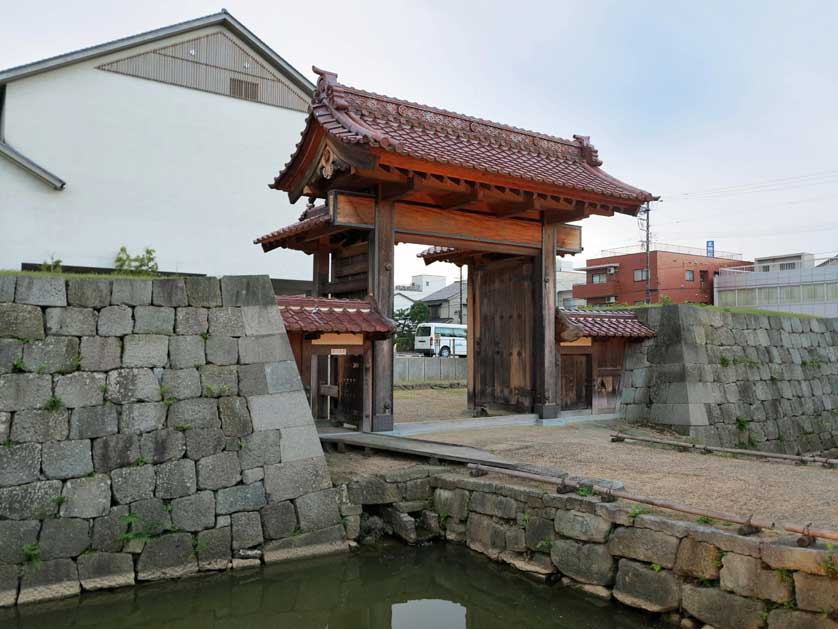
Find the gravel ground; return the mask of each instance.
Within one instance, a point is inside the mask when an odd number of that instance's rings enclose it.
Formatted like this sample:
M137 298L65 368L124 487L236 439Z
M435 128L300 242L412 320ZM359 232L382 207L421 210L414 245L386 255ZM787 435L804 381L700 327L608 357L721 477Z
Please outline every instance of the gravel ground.
M606 422L587 422L561 427L512 427L432 433L415 437L479 447L513 461L556 466L573 474L624 481L628 491L708 509L744 515L752 514L778 522L808 523L838 529L838 469L831 470L812 465L803 466L695 453L680 453L671 449L625 442L611 444L609 436L616 425Z

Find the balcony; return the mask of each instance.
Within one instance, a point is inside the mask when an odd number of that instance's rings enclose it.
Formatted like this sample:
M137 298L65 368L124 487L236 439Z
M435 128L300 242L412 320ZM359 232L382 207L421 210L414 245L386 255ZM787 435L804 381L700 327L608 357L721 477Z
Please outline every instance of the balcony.
M594 299L619 295L619 283L615 280L609 280L608 282L595 284L591 283L585 284L578 284L573 286L573 297L579 299Z

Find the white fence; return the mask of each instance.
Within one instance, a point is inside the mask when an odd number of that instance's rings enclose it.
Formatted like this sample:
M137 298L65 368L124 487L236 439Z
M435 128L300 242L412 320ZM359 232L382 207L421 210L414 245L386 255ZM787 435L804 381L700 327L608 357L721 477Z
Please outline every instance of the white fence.
M467 378L467 359L460 357L451 357L447 358L404 355L396 354L394 364L394 384L398 385L411 384L420 384L424 383L435 384L459 382L465 382Z

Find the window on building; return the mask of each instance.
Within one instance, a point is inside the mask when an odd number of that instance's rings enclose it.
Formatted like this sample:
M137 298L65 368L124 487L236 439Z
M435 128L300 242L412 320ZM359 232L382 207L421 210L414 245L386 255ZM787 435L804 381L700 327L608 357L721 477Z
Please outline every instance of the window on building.
M234 78L230 78L230 96L246 100L256 101L258 100L259 84L254 82Z
M634 281L638 282L639 281L646 281L648 276L647 272L647 268L641 269L634 269Z
M785 263L780 263L779 266L779 271L784 271L793 270L798 267L796 262L789 262Z
M606 298L605 302L611 304L616 303L617 301L616 296L610 296Z
M808 284L803 286L803 301L806 303L810 303L823 302L825 299L825 285L821 284Z
M779 291L777 287L761 287L757 289L757 297L759 305L774 305L778 303Z
M704 288L704 286L707 281L708 275L708 271L706 270L703 270L699 271L699 279L700 287Z
M838 301L838 283L826 284L827 288L827 301L832 302Z
M438 304L434 305L429 305L429 319L434 320L440 319L441 311L441 305Z
M608 277L606 273L594 273L592 276L592 284L603 284L608 281Z
M756 289L751 288L747 289L737 289L737 306L751 306L756 305Z
M685 280L690 282L694 281L695 277L695 274L693 270L686 270L685 273Z
M736 290L727 290L725 291L719 291L719 306L724 306L728 307L732 306L736 306Z
M797 304L801 303L801 288L798 284L793 286L786 286L780 287L780 303L785 304Z
M762 265L761 270L764 272L769 272L770 270L770 265Z

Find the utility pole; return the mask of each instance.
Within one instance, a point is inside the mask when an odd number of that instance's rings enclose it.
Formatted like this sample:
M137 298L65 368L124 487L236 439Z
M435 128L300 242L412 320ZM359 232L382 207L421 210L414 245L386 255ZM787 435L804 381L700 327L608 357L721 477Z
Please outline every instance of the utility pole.
M646 260L646 304L652 304L651 297L651 271L650 266L651 254L650 250L651 246L650 215L650 204L647 200L644 210L645 216L645 238Z

